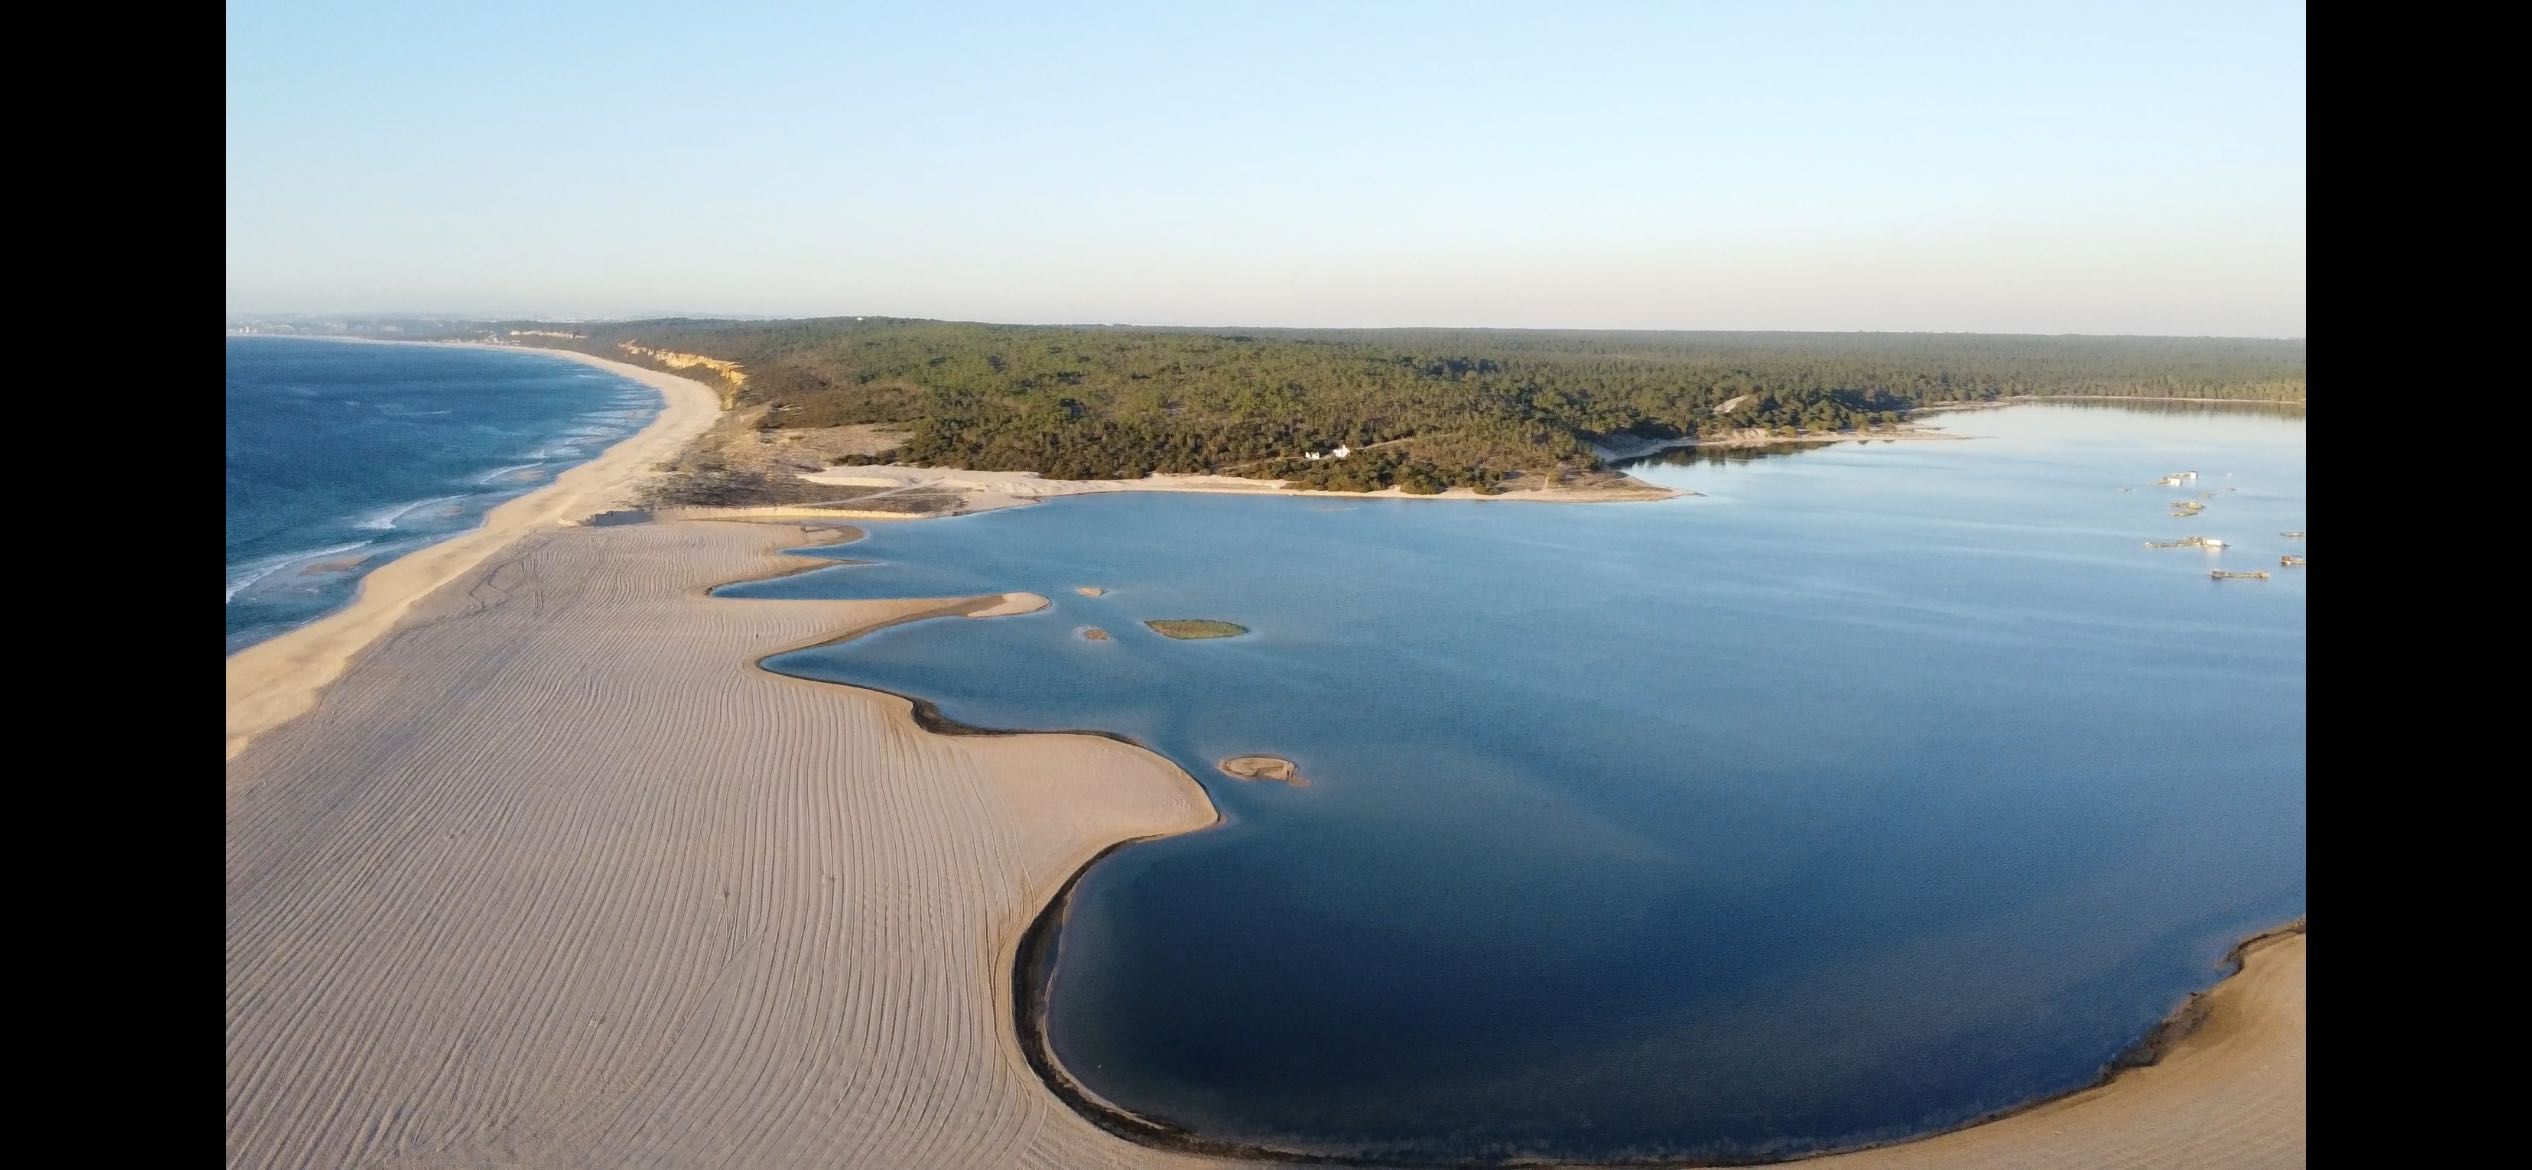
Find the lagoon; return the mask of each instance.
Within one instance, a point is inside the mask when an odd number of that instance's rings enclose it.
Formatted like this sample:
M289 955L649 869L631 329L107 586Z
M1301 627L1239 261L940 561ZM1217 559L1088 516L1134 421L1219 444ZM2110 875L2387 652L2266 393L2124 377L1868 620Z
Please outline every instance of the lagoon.
M1962 442L1849 443L1766 458L1648 460L1636 475L1703 495L1630 505L1119 495L893 526L824 554L858 563L722 590L743 596L896 597L1035 591L1054 605L1026 617L918 622L768 660L771 669L924 697L957 722L1008 729L1092 729L1128 736L1175 760L1208 789L1225 820L1213 830L1120 848L1093 866L1071 891L1043 1004L1053 1053L1070 1075L1115 1106L1224 1142L1392 1160L1781 1156L1908 1136L2083 1085L2216 969L2234 939L2304 911L2305 576L2276 559L2304 545L2305 451L2301 412L2165 411L2046 404L1948 416ZM1293 760L1309 786L1235 780L1214 765L1250 753ZM1143 621L1202 617L1248 628L1240 637L1172 641ZM2141 547L2194 533L2233 541L2222 553ZM2271 569L2268 581L2210 581L2210 567ZM2212 491L2198 518L2172 519L2169 501ZM2181 468L2202 473L2194 490L2148 486Z

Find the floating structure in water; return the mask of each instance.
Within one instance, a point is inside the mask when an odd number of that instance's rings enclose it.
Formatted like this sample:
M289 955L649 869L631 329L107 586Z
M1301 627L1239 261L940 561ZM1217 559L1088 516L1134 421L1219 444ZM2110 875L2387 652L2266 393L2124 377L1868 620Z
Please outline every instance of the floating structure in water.
M2305 567L2307 558L2298 555L2288 554L2280 557L2280 565L2284 567Z
M2172 515L2183 518L2196 515L2205 510L2205 504L2196 501L2186 500L2171 501Z
M2212 579L2218 580L2239 579L2250 579L2265 580L2270 579L2271 574L2266 571L2242 571L2214 570L2209 573Z
M2279 537L2287 539L2305 539L2306 533L2302 531L2285 531L2279 533Z
M2172 473L2155 481L2155 486L2181 486L2198 478L2198 473L2193 470Z
M2190 536L2175 540L2145 542L2146 548L2164 548L2197 547L2216 549L2227 547L2227 542L2221 539L2198 536Z

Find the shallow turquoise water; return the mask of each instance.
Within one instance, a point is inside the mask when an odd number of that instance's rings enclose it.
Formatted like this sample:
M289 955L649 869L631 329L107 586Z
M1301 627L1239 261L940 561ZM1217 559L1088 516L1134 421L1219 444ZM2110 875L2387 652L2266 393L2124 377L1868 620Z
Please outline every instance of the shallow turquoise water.
M1114 730L1170 755L1207 786L1228 820L1218 829L1119 850L1083 878L1062 934L1047 1023L1064 1066L1107 1100L1211 1137L1402 1159L1780 1155L1920 1132L2084 1083L2215 969L2230 942L2305 907L2305 571L2276 566L2306 522L2302 415L2031 406L1945 419L1974 442L1844 444L1782 457L1637 469L1704 497L1620 506L1122 495L889 527L834 554L869 562L726 590L750 596L946 596L1028 589L1055 602L1035 616L917 623L770 661L781 670L923 696L974 725ZM1214 771L1217 759L1255 751L1296 759L1312 786L1242 783ZM1166 617L1225 618L1255 631L1224 642L1170 642L1138 624ZM2140 545L2201 532L2236 542L2220 555ZM2169 518L2168 500L2216 490L2196 520ZM2269 581L2210 581L2210 566L2271 569ZM2184 467L2202 472L2194 491L2145 486Z
M396 557L479 524L489 509L546 483L646 424L659 410L659 394L640 383L547 354L458 348L357 344L310 338L248 336L226 338L226 650L230 653L333 611L351 598L362 575Z

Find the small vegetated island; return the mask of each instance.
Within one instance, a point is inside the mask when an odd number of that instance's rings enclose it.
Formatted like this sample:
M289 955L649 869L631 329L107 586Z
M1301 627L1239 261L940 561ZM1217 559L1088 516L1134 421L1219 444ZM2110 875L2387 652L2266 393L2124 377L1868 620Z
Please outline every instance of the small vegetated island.
M1297 767L1292 761L1274 755L1247 755L1227 758L1218 763L1217 768L1225 774L1243 780L1280 782L1295 787L1309 787L1309 781L1300 774Z
M1207 619L1154 619L1143 622L1146 626L1163 635L1174 639L1193 640L1235 637L1249 633L1248 628L1229 622Z
M1918 407L2025 397L2099 397L2304 402L2307 346L2303 340L1945 334L1486 330L1241 330L1082 326L1013 326L870 317L754 322L683 319L563 324L516 321L402 323L398 337L436 336L566 348L691 376L719 388L735 422L836 464L882 463L1039 473L1051 479L1137 479L1153 473L1205 473L1283 481L1292 488L1431 494L1458 487L1484 494L1611 480L1597 452L1659 441L1890 434ZM379 332L384 323L337 322L331 332Z

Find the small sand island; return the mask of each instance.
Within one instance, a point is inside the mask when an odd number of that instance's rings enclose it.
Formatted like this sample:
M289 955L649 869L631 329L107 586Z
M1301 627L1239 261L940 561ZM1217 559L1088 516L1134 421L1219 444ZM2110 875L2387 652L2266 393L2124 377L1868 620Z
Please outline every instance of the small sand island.
M1248 628L1233 623L1207 619L1156 619L1144 621L1146 626L1163 635L1174 639L1191 640L1236 637L1249 633Z
M1075 591L1083 597L1100 597L1106 592L1105 588L1094 586L1079 586Z
M1087 641L1106 642L1111 640L1111 636L1103 629L1096 627L1082 627L1076 632Z
M1274 755L1246 755L1227 758L1219 762L1218 769L1225 774L1241 780L1280 782L1295 787L1308 787L1310 782L1299 774L1297 767L1292 761Z

